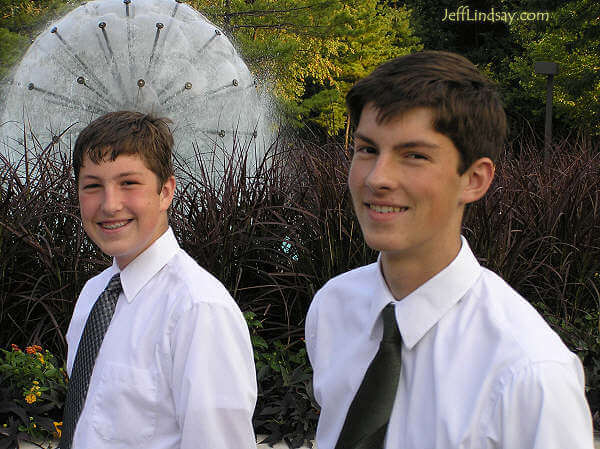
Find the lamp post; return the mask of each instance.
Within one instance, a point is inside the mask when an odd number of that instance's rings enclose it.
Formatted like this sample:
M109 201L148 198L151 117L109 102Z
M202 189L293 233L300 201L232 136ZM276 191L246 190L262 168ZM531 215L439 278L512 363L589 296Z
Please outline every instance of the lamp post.
M534 69L535 73L547 75L547 79L545 123L544 159L548 157L552 137L552 111L553 85L554 75L558 74L558 64L553 62L535 62Z

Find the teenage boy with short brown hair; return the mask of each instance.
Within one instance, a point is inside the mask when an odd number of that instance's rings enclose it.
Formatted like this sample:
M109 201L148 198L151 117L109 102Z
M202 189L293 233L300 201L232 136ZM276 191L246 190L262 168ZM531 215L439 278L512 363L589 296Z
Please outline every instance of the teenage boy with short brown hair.
M172 201L175 187L171 154L173 139L166 120L135 112L113 112L98 118L81 132L75 145L73 163L78 188L81 217L85 231L104 253L113 257L113 265L86 283L77 302L67 335L68 349L67 369L70 375L60 449L142 448L147 449L256 449L256 444L251 421L256 399L256 378L249 332L241 311L222 284L202 268L180 248L168 223L167 211Z
M465 206L483 197L494 177L494 164L505 138L506 120L500 100L492 84L465 58L446 52L421 52L386 62L352 88L346 100L355 129L354 150L348 181L352 200L367 245L381 252L377 262L334 277L315 295L306 320L307 348L314 371L314 394L322 408L317 431L318 449L593 449L591 417L584 393L584 374L580 360L568 350L533 307L497 275L480 266L460 232Z

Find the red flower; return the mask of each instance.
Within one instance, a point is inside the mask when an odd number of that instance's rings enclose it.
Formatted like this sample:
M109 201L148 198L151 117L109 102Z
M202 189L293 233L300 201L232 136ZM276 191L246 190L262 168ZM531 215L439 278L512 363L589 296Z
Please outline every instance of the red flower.
M29 354L33 354L41 351L42 349L42 347L38 345L32 345L34 346L30 346L26 347L26 352Z
M13 351L15 351L19 352L22 350L15 344L11 344L11 347Z

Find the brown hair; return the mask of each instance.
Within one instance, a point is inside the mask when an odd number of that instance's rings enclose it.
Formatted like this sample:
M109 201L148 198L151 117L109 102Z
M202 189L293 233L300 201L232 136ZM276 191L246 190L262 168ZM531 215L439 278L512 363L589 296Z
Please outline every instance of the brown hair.
M488 157L494 161L497 159L506 135L506 117L501 101L494 85L467 59L454 53L435 51L425 51L397 58L379 66L371 74L357 82L347 94L346 101L352 124L356 128L360 119L361 112L366 104L371 103L379 110L377 119L380 123L414 108L420 107L431 108L433 115L433 129L451 139L460 153L461 161L458 170L461 175L476 160L481 157Z
M107 159L114 161L120 154L139 155L149 169L157 175L159 182L158 188L159 192L168 178L173 175L172 150L174 142L168 123L173 123L167 118L159 118L137 112L119 111L106 114L96 119L83 129L77 138L73 152L73 164L76 183L78 180L84 157L87 154L93 163L98 164Z

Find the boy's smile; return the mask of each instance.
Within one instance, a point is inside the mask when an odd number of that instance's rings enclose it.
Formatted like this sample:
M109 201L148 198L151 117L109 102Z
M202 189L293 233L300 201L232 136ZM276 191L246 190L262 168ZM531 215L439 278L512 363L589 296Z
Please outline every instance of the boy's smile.
M354 206L365 240L370 247L382 251L384 257L409 256L413 261L428 262L455 257L460 247L460 230L465 198L461 195L468 182L468 175L459 175L458 171L460 154L451 140L433 129L431 111L425 108L415 108L381 123L376 120L378 112L370 103L363 108L355 136L355 150L349 175L349 184Z
M158 193L158 176L147 167L138 155L120 155L113 161L107 160L95 165L86 154L79 175L79 198L82 221L86 232L105 254L115 257L120 270L126 266L168 229L167 211L172 201L175 183L174 177L169 178Z

